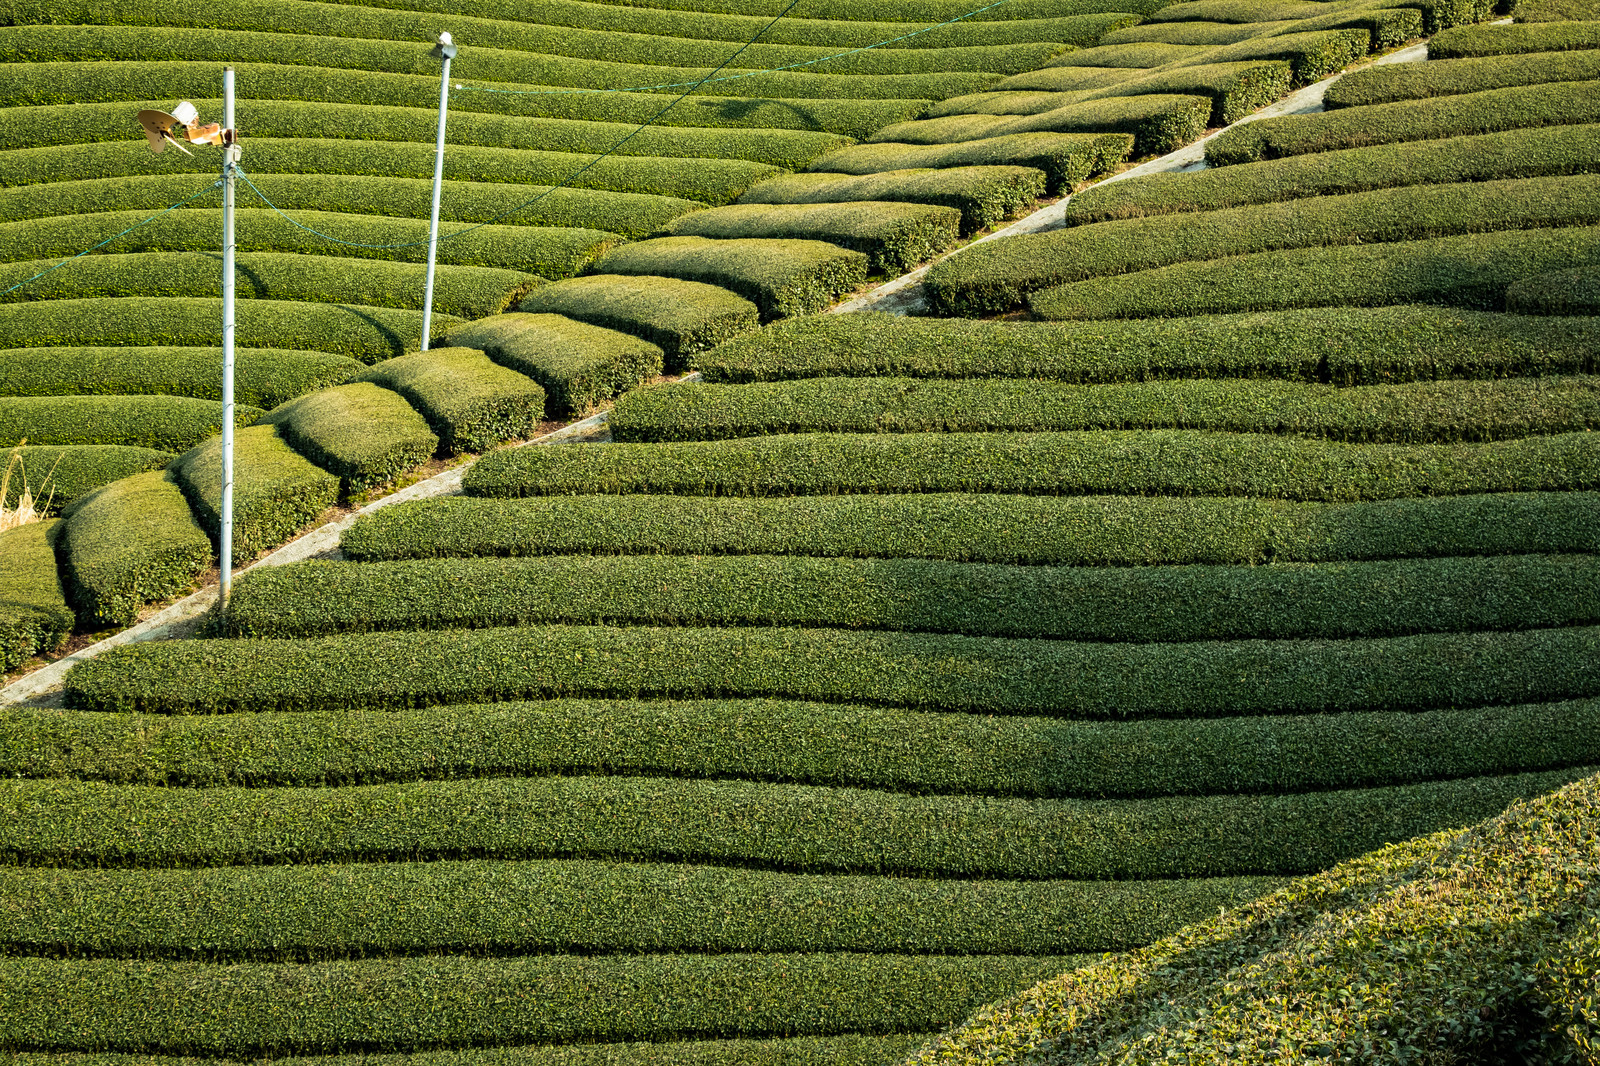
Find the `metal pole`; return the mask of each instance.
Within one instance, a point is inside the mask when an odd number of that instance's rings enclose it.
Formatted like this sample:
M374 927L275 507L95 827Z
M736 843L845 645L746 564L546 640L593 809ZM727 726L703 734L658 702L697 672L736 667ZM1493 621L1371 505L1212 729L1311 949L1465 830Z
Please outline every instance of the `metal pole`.
M446 129L450 63L457 51L448 33L441 33L437 47L430 53L443 61L436 146L435 172L433 181L429 239L420 350L428 351L430 342L431 314L434 290Z
M223 407L221 432L222 470L220 534L220 580L219 607L225 613L229 606L232 580L232 529L234 433L235 249L234 215L237 156L237 147L226 143L229 137L225 132L223 148L223 252L222 305L223 325L222 343L223 365L222 385ZM224 131L232 131L234 127L234 71L231 67L224 70Z

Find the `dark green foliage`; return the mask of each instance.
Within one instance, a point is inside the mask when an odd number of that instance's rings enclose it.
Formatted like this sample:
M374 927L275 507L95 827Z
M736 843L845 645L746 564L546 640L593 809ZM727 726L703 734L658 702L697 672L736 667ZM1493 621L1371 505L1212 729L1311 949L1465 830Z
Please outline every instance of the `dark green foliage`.
M868 201L856 203L792 205L737 205L702 211L680 218L665 228L667 234L721 239L756 238L794 238L825 241L869 255L872 270L892 275L903 273L955 246L964 216L956 208L906 203Z
M663 371L663 352L656 344L623 333L552 314L512 313L453 327L444 336L445 345L482 350L494 361L532 379L545 389L550 412L584 412Z
M0 532L0 674L7 673L37 654L54 650L63 643L75 624L75 617L67 602L58 573L54 543L58 522L36 521Z
M1001 716L761 699L655 700L560 700L384 710L152 716L12 708L0 722L0 765L7 778L70 778L173 787L343 786L417 780L587 774L723 778L936 794L1095 798L1289 792L1392 785L1593 762L1600 744L1600 699L1458 709L1103 722L1018 715Z
M1013 567L892 559L820 559L789 556L645 557L580 556L287 565L250 574L238 585L226 624L234 636L287 637L384 630L576 623L704 626L785 625L1083 640L1150 641L1375 637L1406 634L1600 623L1600 562L1594 555L1489 557L1262 567Z
M247 1058L346 1051L412 1051L433 1048L666 1039L686 1035L735 1037L818 1035L864 1031L933 1032L955 1023L980 1005L1088 960L1081 957L969 956L945 957L818 953L814 954L634 955L472 957L433 955L292 965L61 959L0 959L0 1043L76 1051L126 1046L127 1034L139 1034L141 1050Z
M1035 378L1087 384L1185 378L1276 378L1358 385L1454 378L1485 378L1593 372L1599 367L1600 319L1520 317L1440 307L1399 305L1379 308L1336 308L1165 320L1161 319L1086 324L941 320L872 313L812 317L780 322L695 359L708 381L733 383L822 377Z
M307 461L288 446L273 426L256 426L235 433L233 520L233 563L239 565L291 538L336 502L340 479ZM221 439L215 437L182 456L174 465L175 476L199 520L215 540L220 534Z
M373 384L362 382L330 388L293 400L261 418L261 424L276 427L286 442L302 455L340 478L341 494L347 496L391 480L434 455L440 443L426 421L402 396Z
M1091 95L1096 98L1124 97L1146 94L1180 94L1209 96L1214 103L1207 123L1212 126L1227 125L1281 98L1290 91L1293 68L1289 63L1275 59L1211 63L1160 71L1104 89L1097 90Z
M1048 182L1044 171L1018 166L976 166L941 169L894 170L847 177L829 173L787 174L752 187L739 200L740 205L769 204L821 204L896 201L951 207L961 211L961 235L966 236L995 225L1025 209L1045 194ZM1070 176L1069 185L1087 177L1091 165L1098 157L1086 141L1082 172Z
M1286 1049L1316 1048L1317 1059L1361 1059L1380 1044L1387 1061L1592 1062L1600 1031L1594 1007L1594 964L1600 957L1600 902L1588 873L1595 856L1594 818L1600 814L1600 778L1589 778L1550 796L1527 800L1482 824L1383 849L1204 922L1140 951L1054 978L1005 1003L987 1007L963 1027L932 1042L911 1064L975 1064L1012 1061L1047 1038L1058 1062L1101 1062L1104 1049L1137 1046L1142 1061L1247 1064L1282 1062Z
M930 168L937 169L979 166L1020 166L1044 171L1051 192L1062 191L1096 173L1114 168L1131 152L1134 141L1132 134L1077 134L1027 133L945 145L872 144L855 146L827 154L811 165L811 171L862 175L901 170Z
M449 702L590 695L641 697L771 696L832 702L872 702L945 711L1119 719L1311 713L1462 706L1600 695L1591 662L1600 646L1600 627L1571 627L1503 633L1449 633L1360 640L1246 640L1230 642L1112 643L806 628L720 628L557 626L375 632L301 639L162 641L117 648L75 666L66 680L67 705L86 710L181 714L422 706Z
M1504 308L1506 287L1519 280L1550 272L1591 266L1600 256L1600 230L1589 227L1489 233L1421 241L1272 251L1207 262L1186 263L1115 277L1100 278L1036 292L1028 298L1033 313L1046 319L1176 316L1342 305L1379 305L1426 301L1489 309Z
M1511 801L1544 793L1585 775L1582 767L1540 773L1470 778L1375 789L1276 795L1181 796L1134 800L1065 800L883 794L859 790L717 780L583 776L436 781L330 789L166 789L53 779L0 781L0 851L14 864L72 867L272 865L485 857L504 860L556 857L698 862L804 872L879 873L982 879L1142 879L1309 873L1378 846L1499 812ZM43 959L1 959L4 1038L17 1039L19 1019L38 1017L25 1003L51 1003L19 981ZM206 1018L185 995L172 1003L190 1019ZM856 1008L863 986L849 986L838 1002ZM924 973L940 958L919 955L915 965ZM551 1018L551 1013L519 1008L523 1018ZM358 1003L384 1002L364 986ZM95 1016L81 1007L67 1017Z
M111 445L180 452L221 431L223 410L222 402L164 395L108 395L94 396L0 397L0 447L18 444L25 440L40 446ZM265 412L257 408L240 404L235 406L235 425L249 425Z
M0 351L0 396L163 394L213 400L221 399L221 348L185 347L101 347L97 348L37 348ZM356 360L323 352L240 348L235 351L234 393L237 401L268 410L296 396L345 381L362 367Z
M1491 90L1430 99L1403 101L1373 108L1347 108L1316 114L1264 119L1227 130L1206 144L1206 160L1215 167L1302 154L1405 141L1419 141L1515 129L1600 122L1600 82L1567 82Z
M1033 494L1238 495L1330 501L1514 491L1568 491L1600 487L1600 437L1586 432L1477 444L1357 444L1259 434L1156 430L1044 433L799 434L687 443L584 445L496 452L478 461L462 478L468 495L504 497L585 493L624 493L751 496L915 492L995 492Z
M649 234L671 219L701 206L693 201L651 195L472 181L450 183L442 191L441 218L448 223L492 222L560 228L584 228L636 237ZM251 182L280 209L329 211L360 216L375 215L428 220L431 207L431 179L309 174L264 174ZM0 220L11 221L103 211L139 210L151 213L192 194L199 185L194 175L172 174L67 181L29 185L0 192ZM240 190L246 203L255 209L264 206L248 188ZM539 202L521 207L537 197Z
M1600 313L1600 277L1591 266L1533 276L1513 283L1507 288L1506 303L1508 310L1525 314L1593 315Z
M583 861L467 862L380 865L89 871L0 869L0 913L4 913L4 955L66 950L93 955L155 952L180 958L296 961L448 951L465 953L856 952L938 955L1032 954L1117 950L1144 945L1224 906L1236 906L1282 884L1267 878L1130 883L950 881L873 877L826 877L687 865L638 865ZM656 901L644 922L635 911L641 898Z
M1303 435L1356 442L1439 442L1500 439L1600 428L1600 378L1585 376L1488 381L1444 381L1346 388L1299 382L1220 380L1162 380L1125 384L1082 385L1023 379L820 378L786 382L733 385L695 383L631 392L620 400L608 423L617 441L691 441L803 432L946 432L1180 428ZM1576 313L1600 313L1600 296L1589 273L1587 301L1567 299Z
M0 343L9 348L57 346L76 348L99 346L207 346L219 344L221 331L221 299L128 297L111 299L55 300L46 302L0 305ZM418 345L422 312L351 305L246 299L236 306L236 342L242 346L307 349L348 356L368 363L402 354ZM433 325L446 329L459 319L435 313Z
M463 348L438 348L386 361L356 379L396 391L422 415L439 438L439 448L449 454L485 451L506 441L530 437L544 416L544 390L530 378L492 362L480 351Z
M105 445L80 445L76 446L27 446L10 450L6 457L17 456L18 462L7 487L4 506L15 507L24 484L37 496L36 506L45 513L57 513L67 504L93 490L138 473L162 469L174 457L169 453L146 448Z
M714 241L698 237L667 237L623 246L607 254L592 268L595 273L677 277L725 287L754 302L765 320L820 311L866 280L868 256L820 241L764 239Z
M759 313L755 304L719 286L667 277L602 274L564 281L544 288L522 301L521 311L545 314L535 321L557 329L556 315L640 337L658 347L666 364L677 370L685 365L687 358L759 327ZM604 397L595 396L591 403L616 393L661 370L661 364L640 367L640 373Z
M186 589L212 561L211 542L195 523L183 494L166 473L154 471L124 478L79 499L65 510L61 532L62 576L72 602L87 625L129 625L145 603L170 597Z
M1459 27L1439 34L1429 41L1429 59L1446 59L1485 56L1493 56L1600 48L1600 24L1589 21Z
M931 304L941 313L972 316L1020 306L1028 293L1055 285L1194 261L1215 260L1271 250L1412 241L1468 233L1591 225L1600 221L1600 184L1588 175L1478 182L1462 185L1417 185L1221 209L1103 222L991 242L935 265L925 282ZM1412 294L1400 282L1397 301L1435 299L1432 290ZM1463 279L1463 287L1481 289L1485 282ZM1506 234L1514 249L1519 235Z
M1147 94L1082 101L1034 115L1012 116L965 115L915 121L885 128L869 139L869 143L880 142L937 145L1037 132L1119 132L1133 135L1133 156L1165 154L1201 136L1212 114L1212 98L1186 95Z
M1069 225L1190 211L1204 211L1294 199L1355 193L1374 189L1427 184L1442 184L1595 172L1600 169L1600 125L1577 125L1525 130L1314 153L1197 172L1158 174L1092 187L1073 197L1065 212ZM1425 68L1430 64L1398 64L1374 70Z
M1391 64L1353 71L1330 86L1323 103L1329 109L1390 103L1401 100L1420 99L1543 83L1592 80L1600 76L1600 50L1573 51Z

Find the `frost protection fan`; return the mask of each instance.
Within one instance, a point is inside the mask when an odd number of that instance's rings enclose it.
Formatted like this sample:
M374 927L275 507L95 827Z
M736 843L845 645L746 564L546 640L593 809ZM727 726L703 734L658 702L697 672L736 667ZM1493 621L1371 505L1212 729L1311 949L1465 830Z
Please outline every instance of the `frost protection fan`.
M140 110L137 117L149 141L153 153L161 154L168 142L186 154L193 155L173 133L178 130L189 144L207 146L222 146L226 141L226 133L219 124L213 123L202 127L197 125L197 108L188 101L181 101L170 114L159 110Z

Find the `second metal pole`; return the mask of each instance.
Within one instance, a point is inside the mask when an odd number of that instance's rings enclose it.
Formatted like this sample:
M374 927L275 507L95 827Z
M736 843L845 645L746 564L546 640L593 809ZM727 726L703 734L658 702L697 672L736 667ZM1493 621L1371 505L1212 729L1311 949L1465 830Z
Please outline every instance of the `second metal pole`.
M227 611L231 594L232 564L234 424L235 256L234 218L237 152L236 146L228 143L234 128L234 69L225 67L224 76L223 212L222 345L222 398L223 406L221 431L222 473L219 544L220 564L219 608Z
M450 63L457 51L448 33L442 33L432 54L443 60L436 148L435 172L433 180L429 238L420 350L428 351L430 343L431 315L435 280L440 208L445 145Z

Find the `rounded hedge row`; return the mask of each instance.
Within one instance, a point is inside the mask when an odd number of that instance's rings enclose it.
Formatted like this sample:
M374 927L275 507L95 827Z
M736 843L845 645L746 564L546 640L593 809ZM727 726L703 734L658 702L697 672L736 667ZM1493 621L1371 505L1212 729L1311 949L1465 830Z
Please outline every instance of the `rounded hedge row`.
M27 441L39 446L110 445L172 452L183 451L221 431L224 407L220 401L157 395L0 397L0 447L11 447ZM265 414L261 409L238 403L235 407L235 426L249 425Z
M221 399L221 348L200 347L106 347L84 348L51 347L0 350L0 396L168 395L210 400ZM356 360L323 352L276 349L238 348L235 352L234 395L239 402L266 410L310 391L342 383L363 368Z

